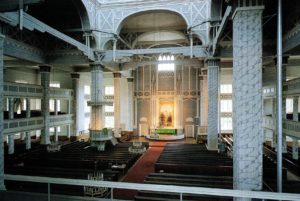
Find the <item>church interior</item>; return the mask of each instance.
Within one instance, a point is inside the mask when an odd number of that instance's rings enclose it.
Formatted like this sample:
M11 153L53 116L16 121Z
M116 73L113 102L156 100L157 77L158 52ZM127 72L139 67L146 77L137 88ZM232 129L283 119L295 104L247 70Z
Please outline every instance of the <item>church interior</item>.
M201 201L234 200L239 201L262 200L300 200L300 102L300 2L296 0L66 0L0 0L0 201L81 201L104 200L167 201Z

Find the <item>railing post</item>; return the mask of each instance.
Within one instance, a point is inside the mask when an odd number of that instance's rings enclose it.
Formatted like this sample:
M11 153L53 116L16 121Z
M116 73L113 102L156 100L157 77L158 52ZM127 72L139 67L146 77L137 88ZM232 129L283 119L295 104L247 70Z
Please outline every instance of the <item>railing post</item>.
M114 188L111 188L111 200L113 201L114 200L113 197L113 192Z
M48 201L51 201L50 196L50 183L48 183Z
M180 201L184 200L183 199L183 196L181 192L180 194Z

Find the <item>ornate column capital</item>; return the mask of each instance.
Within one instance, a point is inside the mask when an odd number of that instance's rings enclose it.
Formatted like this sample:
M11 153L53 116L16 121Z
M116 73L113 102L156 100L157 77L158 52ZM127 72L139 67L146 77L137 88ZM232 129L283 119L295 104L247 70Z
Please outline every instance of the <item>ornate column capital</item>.
M40 73L50 73L51 71L51 66L45 65L41 65L40 67L39 65L40 71Z
M113 72L114 79L115 78L121 78L121 73L119 72Z
M72 79L79 79L80 78L80 74L78 73L72 73L70 74Z
M208 67L219 67L220 63L220 58L213 57L209 57L204 61L206 62Z
M128 77L127 80L127 82L133 82L134 80L134 78L130 77Z
M100 63L96 62L92 63L89 64L89 65L91 69L91 71L103 71L104 70L104 66Z

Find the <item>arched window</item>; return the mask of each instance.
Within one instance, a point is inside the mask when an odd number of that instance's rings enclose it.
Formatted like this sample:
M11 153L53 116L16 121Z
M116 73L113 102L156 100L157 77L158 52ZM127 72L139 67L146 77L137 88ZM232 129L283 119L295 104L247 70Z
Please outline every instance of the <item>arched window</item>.
M174 61L175 59L173 55L166 55L168 56L164 55L162 56L160 55L158 59L161 63L158 64L158 71L173 71L175 70L175 66Z

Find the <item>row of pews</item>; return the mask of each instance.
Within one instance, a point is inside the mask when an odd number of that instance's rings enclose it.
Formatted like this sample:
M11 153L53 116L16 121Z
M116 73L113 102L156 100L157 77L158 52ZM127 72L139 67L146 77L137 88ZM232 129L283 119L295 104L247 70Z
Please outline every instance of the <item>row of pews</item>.
M208 150L204 144L167 144L159 158L155 164L155 172L148 175L145 179L145 183L153 184L174 185L193 187L205 187L214 188L233 189L233 161L231 157L226 154ZM276 178L273 177L276 175L276 165L274 161L270 161L267 157L263 157L263 164L264 168L263 173L264 186L263 184L264 191L276 191ZM179 199L179 194L171 193L166 193L143 191L139 191L135 198L138 201L171 201ZM287 179L287 169L283 168L284 192L299 193L300 181L292 181ZM183 200L195 201L198 200L232 200L232 197L203 196L187 194L183 194ZM233 139L227 139L230 143Z
M294 174L298 176L300 176L300 160L297 160L293 159L292 154L292 148L288 146L287 149L287 153L283 153L283 166L293 173ZM264 146L264 155L270 160L276 162L277 153L275 149L275 148L272 147L265 143ZM300 157L300 151L299 153L299 159Z
M265 143L263 149L263 177L264 183L266 190L273 191L277 191L276 181L277 169L277 153L274 148ZM299 181L290 180L288 177L288 172L291 172L297 176L300 176L300 165L299 160L294 160L292 157L292 148L288 146L288 152L285 154L283 154L283 167L282 171L283 187L283 192L295 193L299 193L300 191L299 189L300 183ZM228 155L232 155L233 138L232 134L226 134L221 137L222 141L226 146L226 148Z
M99 176L100 174L102 180L111 181L119 181L127 171L136 161L142 154L131 154L128 150L132 143L120 143L115 146L109 146L108 150L100 152L90 146L90 142L83 142L77 141L68 144L62 145L60 152L47 152L45 147L42 146L23 155L16 160L16 158L10 158L11 162L5 163L5 174L11 174L62 178L83 179L92 178L94 174ZM36 192L47 193L47 185L36 183L9 181L4 181L8 190L14 190L30 192ZM84 196L86 189L93 191L93 189L86 188L79 186L55 185L51 185L51 192L56 194L75 195ZM101 196L105 196L109 194L109 188L105 192ZM147 143L144 143L145 147L149 147Z
M174 185L193 187L202 187L232 189L232 161L230 157L220 154L216 151L209 151L204 144L173 144L167 144L160 156L155 164L155 172L148 175L145 179L145 183L153 184ZM166 193L143 191L139 191L135 198L138 201L168 201L179 200L179 194L171 193ZM183 200L195 201L214 200L233 200L229 197L222 197L199 195L183 194Z

